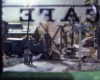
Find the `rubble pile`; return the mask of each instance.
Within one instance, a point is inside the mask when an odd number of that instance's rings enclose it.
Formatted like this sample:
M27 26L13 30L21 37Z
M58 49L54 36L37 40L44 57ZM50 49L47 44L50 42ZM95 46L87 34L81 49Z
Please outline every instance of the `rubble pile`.
M3 58L3 60L10 58L5 54L4 54L2 58Z
M53 42L55 47L58 49L56 50L60 50L60 38L57 39L53 41L55 42ZM62 40L62 48L64 48L64 45Z
M55 51L52 51L52 54L54 58L54 60L59 60L60 59L60 55L58 51L57 53L56 49Z
M81 41L82 47L93 47L94 45L94 38L92 37L88 37L86 38Z
M7 58L9 59L4 59L3 62L3 67L8 67L13 66L22 62L18 59L16 58Z
M2 51L2 59L5 60L3 59L8 59L9 57L5 54L3 50Z

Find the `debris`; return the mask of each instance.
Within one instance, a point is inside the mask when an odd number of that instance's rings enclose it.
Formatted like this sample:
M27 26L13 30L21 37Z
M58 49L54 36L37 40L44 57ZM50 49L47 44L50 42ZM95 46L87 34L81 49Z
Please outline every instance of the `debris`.
M74 52L76 52L76 48L73 46L69 47L68 47L66 51L65 58L67 57L71 58L76 57L76 53Z
M6 59L10 58L5 54L3 56L3 60Z
M94 55L96 51L93 47L90 47L90 51L87 53L86 57L88 60L94 58Z
M59 60L60 58L60 56L57 51L52 51L52 54L54 58L54 60Z
M39 32L38 27L37 27L33 35L31 36L35 39L35 43L38 43L41 36L40 36Z
M93 47L94 45L94 38L93 37L90 37L86 38L81 41L82 47Z
M21 61L19 59L15 58L7 58L9 59L4 59L3 62L3 67L8 67L13 66L20 63Z
M95 54L96 51L97 50L92 47L90 47L89 55L90 54Z
M55 40L54 39L54 43L58 50L60 50L60 38L59 38ZM62 40L62 48L64 48L64 45Z

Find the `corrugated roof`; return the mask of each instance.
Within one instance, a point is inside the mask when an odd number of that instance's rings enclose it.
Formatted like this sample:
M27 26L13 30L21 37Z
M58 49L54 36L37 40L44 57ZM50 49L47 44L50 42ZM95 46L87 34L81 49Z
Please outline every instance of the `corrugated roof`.
M27 26L23 26L23 29L12 29L12 30L7 33L9 34L27 34L27 30ZM37 27L35 26L30 26L29 29L29 33L28 31L29 34L33 34L35 31ZM23 32L23 30L24 30L24 31ZM26 31L25 32L25 30L26 30Z
M7 40L15 40L20 41L24 39L22 38L7 38Z

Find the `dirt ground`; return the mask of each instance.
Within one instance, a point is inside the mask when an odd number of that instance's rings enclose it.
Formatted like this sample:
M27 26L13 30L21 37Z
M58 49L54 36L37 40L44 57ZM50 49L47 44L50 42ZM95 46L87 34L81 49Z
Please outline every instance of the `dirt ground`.
M41 60L33 61L33 65L24 65L23 63L17 64L14 66L8 67L4 67L3 69L4 73L6 71L16 71L21 72L25 71L34 72L74 72L79 71L77 69L77 65L78 63L77 62L73 62L69 59L70 60L59 61L45 60ZM81 71L86 71L93 70L94 69L96 65L100 65L100 63L93 63L87 62L89 63L82 63Z
M67 58L63 58L63 57L59 60L40 60L39 57L35 56L34 55L33 65L24 65L23 62L23 57L21 58L16 58L15 63L16 63L15 65L11 65L7 67L3 67L3 71L5 72L6 71L16 71L21 72L25 71L34 72L74 72L78 71L77 68L78 62L76 61L78 61L78 57L79 53L77 49L76 56L77 58L73 59ZM81 65L81 71L95 71L96 66L98 69L96 70L100 70L100 66L100 62L97 63L95 59L91 59L85 62L81 62L82 67ZM89 48L81 48L81 56L82 56L88 53L89 52ZM78 47L78 45L74 45L77 47ZM15 59L14 57L13 59ZM17 60L17 64L16 62ZM98 65L99 67L97 67Z

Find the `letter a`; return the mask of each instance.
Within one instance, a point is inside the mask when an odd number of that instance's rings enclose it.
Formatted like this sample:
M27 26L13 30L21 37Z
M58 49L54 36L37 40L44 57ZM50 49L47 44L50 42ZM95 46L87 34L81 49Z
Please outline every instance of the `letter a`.
M79 19L73 8L69 8L68 12L64 19L60 20L63 21L70 21L69 17L70 18L73 18L74 21L79 21Z

